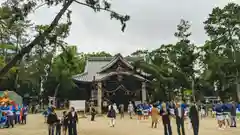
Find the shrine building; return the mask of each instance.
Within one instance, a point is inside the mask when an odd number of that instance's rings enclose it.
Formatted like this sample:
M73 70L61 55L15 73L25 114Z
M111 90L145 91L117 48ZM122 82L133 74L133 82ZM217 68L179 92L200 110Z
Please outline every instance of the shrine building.
M134 72L133 62L143 60L143 58L135 57L123 57L120 53L112 57L89 57L86 62L85 70L83 73L73 76L73 79L80 89L81 89L85 92L84 96L85 100L91 100L96 102L98 112L101 113L102 111L102 107L103 103L105 103L109 101L118 104L116 105L123 104L126 108L130 100L131 101L139 101L145 102L147 99L146 83L148 82L143 75L143 73L138 73Z

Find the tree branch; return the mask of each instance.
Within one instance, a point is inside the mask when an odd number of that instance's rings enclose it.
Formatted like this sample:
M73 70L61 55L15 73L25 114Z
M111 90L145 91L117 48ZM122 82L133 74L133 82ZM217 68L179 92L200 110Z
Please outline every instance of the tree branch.
M126 27L126 20L127 22L130 18L130 16L126 15L125 16L115 12L116 11L110 10L110 6L108 5L107 7L105 4L105 7L100 7L99 3L95 8L95 5L90 3L89 5L89 3L79 2L78 0L74 0L74 2L78 3L78 4L86 6L91 8L94 9L95 12L102 10L105 11L110 12L111 19L114 18L117 20L121 20L120 21L122 25L122 32L124 32Z
M81 2L77 1L79 0L74 0L74 2L78 3L78 4L86 6L94 9L94 8L96 8L91 5ZM100 7L98 7L98 9L112 13L116 13L112 10Z
M74 0L69 0L69 1L64 4L66 5L63 5L63 7L60 11L55 17L51 24L43 33L39 35L27 46L20 50L20 52L16 55L15 56L9 63L0 70L0 77L6 74L18 61L22 59L22 58L25 54L30 52L32 48L38 44L39 42L40 41L44 39L58 24L59 21L63 15L67 10L71 4L72 4Z
M34 12L41 7L45 5L47 5L47 3L44 3L38 6L34 9L33 8L33 12Z

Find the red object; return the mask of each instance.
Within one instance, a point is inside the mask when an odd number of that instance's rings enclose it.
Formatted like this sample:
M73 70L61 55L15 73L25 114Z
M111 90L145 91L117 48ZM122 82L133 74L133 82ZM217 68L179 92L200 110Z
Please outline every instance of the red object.
M21 108L20 113L20 121L22 121L23 113L24 108Z
M18 110L19 109L17 104L14 104L16 110Z

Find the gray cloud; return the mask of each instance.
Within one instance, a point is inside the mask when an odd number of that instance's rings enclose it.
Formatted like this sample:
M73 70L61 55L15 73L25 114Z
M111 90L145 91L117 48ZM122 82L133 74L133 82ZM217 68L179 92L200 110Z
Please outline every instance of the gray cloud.
M203 44L207 37L203 28L203 22L211 11L214 6L223 6L229 2L240 2L239 0L173 0L112 0L112 8L121 13L126 13L130 15L131 19L127 24L127 28L125 33L120 32L121 26L119 21L114 20L110 20L109 14L104 12L98 13L94 13L94 11L86 7L81 7L83 6L75 4L70 8L73 10L72 19L73 23L70 35L67 40L68 43L78 46L79 51L87 52L98 51L107 51L113 53L122 53L125 55L130 53L137 49L154 49L165 43L172 43L176 41L173 35L176 30L176 26L180 21L180 19L185 19L191 22L192 26L191 30L193 34L191 38L192 41L197 44ZM30 17L38 24L49 23L60 8L55 7L56 8L44 9L40 9Z

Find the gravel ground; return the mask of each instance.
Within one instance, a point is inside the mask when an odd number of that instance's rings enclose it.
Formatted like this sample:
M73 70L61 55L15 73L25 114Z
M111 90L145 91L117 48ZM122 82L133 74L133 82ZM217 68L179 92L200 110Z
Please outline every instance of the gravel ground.
M126 118L122 120L118 118L117 117L116 126L113 128L108 126L108 119L105 117L97 117L95 122L91 122L90 123L89 118L84 119L80 119L79 122L78 129L79 135L134 135L164 135L162 125L160 120L159 127L155 129L150 128L151 120L147 120L138 122L136 119L129 120L131 119ZM39 114L35 114L37 115L29 115L28 117L28 121L27 125L18 125L14 128L6 129L0 129L0 135L48 135L47 129L47 125L45 124L44 123L43 116ZM216 127L216 121L212 118L206 118L206 119L200 121L200 134L198 135L239 135L240 133L240 128L227 128L224 130L218 130ZM188 127L187 122L185 127L186 131L186 135L193 135L192 130L189 130ZM177 135L176 130L175 122L176 121L172 120L173 135ZM238 120L238 125L240 125L240 123Z

